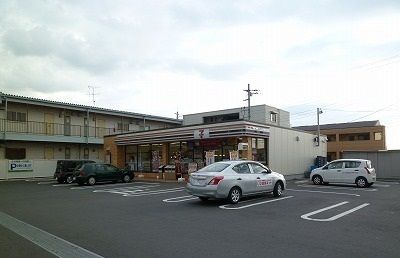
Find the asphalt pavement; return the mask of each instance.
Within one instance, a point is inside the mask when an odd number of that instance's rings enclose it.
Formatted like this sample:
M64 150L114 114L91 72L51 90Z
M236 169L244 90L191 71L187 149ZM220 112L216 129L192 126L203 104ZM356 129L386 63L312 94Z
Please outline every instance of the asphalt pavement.
M400 204L399 200L400 186L399 182L377 182L374 186L364 189L343 185L314 186L306 180L288 182L288 188L280 198L266 195L246 199L235 205L213 200L205 202L185 193L184 183L136 182L125 184L104 184L93 186L61 185L51 180L40 179L25 181L0 181L0 257L101 257L373 257L400 257Z

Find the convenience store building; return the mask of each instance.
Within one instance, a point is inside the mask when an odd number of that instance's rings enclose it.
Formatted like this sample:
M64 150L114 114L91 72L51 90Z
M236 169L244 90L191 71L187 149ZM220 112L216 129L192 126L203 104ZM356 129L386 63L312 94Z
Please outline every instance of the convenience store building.
M144 178L173 179L180 175L185 175L198 169L212 162L234 159L245 159L259 161L272 169L285 175L299 176L309 169L317 156L326 156L326 141L322 140L318 145L315 134L290 128L288 112L264 105L252 106L252 120L244 120L245 115L240 108L185 115L183 119L183 126L175 128L118 134L105 136L104 141L105 161L120 167L130 166L139 176Z

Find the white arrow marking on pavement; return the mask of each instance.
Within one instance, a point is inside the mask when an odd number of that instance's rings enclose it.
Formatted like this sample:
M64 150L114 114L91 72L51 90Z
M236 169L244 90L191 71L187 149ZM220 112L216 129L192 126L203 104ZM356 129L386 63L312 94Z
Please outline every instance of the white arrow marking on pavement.
M192 200L198 199L198 197L195 197L191 195L187 195L187 196L176 197L174 198L164 199L163 202L170 203L174 203L187 201Z
M235 210L242 209L250 207L267 203L279 201L287 199L294 197L295 196L286 196L288 197L284 197L276 199L260 202L243 206L237 207L226 207L230 204L226 205L222 205L218 207L222 209Z
M346 193L330 192L318 191L308 190L304 190L288 189L284 189L287 191L294 191L301 192L318 193L330 194L345 195L355 196L359 197L361 195L355 194Z

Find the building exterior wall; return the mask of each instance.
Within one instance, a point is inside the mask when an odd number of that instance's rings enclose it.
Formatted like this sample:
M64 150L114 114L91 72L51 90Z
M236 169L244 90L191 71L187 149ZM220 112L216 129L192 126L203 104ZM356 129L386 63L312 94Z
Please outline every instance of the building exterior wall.
M285 127L290 127L290 117L289 112L269 106L265 105L258 105L254 106L251 106L251 117L250 121L258 123L266 124ZM188 125L203 124L203 118L209 116L214 116L235 113L239 113L239 119L247 119L247 107L243 112L243 108L235 108L233 109L229 109L216 111L206 112L194 114L184 115L183 118L183 125L188 126ZM270 116L271 112L278 114L276 122L271 121Z
M285 175L293 175L302 174L310 169L310 166L314 165L314 161L317 156L322 156L326 157L327 151L327 146L326 142L321 142L320 147L317 147L314 140L316 136L312 134L285 128L275 127L270 127L269 150L269 165L272 170L279 172Z
M387 179L400 179L400 172L398 168L400 167L400 150L391 150L387 151L347 151L343 152L343 158L351 158L364 159L371 160L372 165L375 169L378 178Z
M46 159L45 154L46 148L50 148L53 153L53 157L49 159L65 159L65 148L68 147L70 148L70 159L84 159L84 152L85 148L89 148L89 159L101 162L104 161L103 146L95 144L84 144L62 143L56 143L30 142L8 141L5 147L10 148L26 148L26 159ZM4 151L4 148L0 148L0 151ZM5 156L5 152L3 155L3 158Z
M336 154L332 159L337 159L342 157L342 152L348 150L386 150L385 131L385 126L375 126L373 127L352 128L342 129L321 130L321 133L328 136L335 135L336 140L332 141L328 141L328 153ZM340 135L349 134L358 134L360 133L368 133L370 140L365 140L343 141ZM374 133L382 133L382 140L375 140Z

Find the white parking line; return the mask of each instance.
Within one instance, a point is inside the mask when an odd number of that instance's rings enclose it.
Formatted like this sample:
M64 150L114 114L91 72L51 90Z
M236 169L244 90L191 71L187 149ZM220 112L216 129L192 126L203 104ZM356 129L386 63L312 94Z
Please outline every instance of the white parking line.
M45 182L40 182L36 184L41 185L48 185L56 183L53 181L51 182L47 181Z
M183 191L185 191L185 187L181 187L179 188L175 188L162 190L154 191L145 192L137 194L128 194L122 196L126 197L138 197L142 196L153 195L169 193Z
M218 207L222 209L235 210L242 209L267 203L273 202L280 201L294 197L295 196L285 196L287 197L283 197L275 199L265 201L261 202L259 202L251 204L238 207L226 207L230 205L231 204L226 205L222 205Z
M54 182L56 180L52 179L44 179L46 178L41 179L37 178L39 179L27 179L24 181L29 182L46 182L50 181Z
M400 184L400 182L386 181L378 181L375 183L380 183L392 185L396 185Z
M300 184L310 182L310 180L302 180L294 182L296 184Z
M164 199L163 202L170 203L175 203L187 201L192 200L198 199L199 198L191 195L187 195L187 196L176 197L174 198Z
M53 254L58 257L62 257L91 258L91 257L96 258L103 257L83 248L65 240L49 233L24 222L17 219L7 214L0 212L0 225L10 230L37 245L42 248L48 252Z
M374 186L383 187L389 187L392 185L383 184L375 183Z
M358 191L370 191L368 192L379 191L376 189L369 189L357 188L345 186L341 187L327 186L307 185L298 185L298 187L312 188L327 189L343 190Z
M69 188L72 190L80 190L91 189L104 188L113 187L121 185L128 186L132 185L136 185L140 186L143 185L147 185L156 187L161 185L157 183L151 183L139 182L141 183L135 182L131 182L133 183L127 183L109 184L100 185L90 186L80 186Z
M341 195L346 195L355 196L359 197L361 195L355 194L346 193L330 192L320 191L306 190L290 189L286 189L284 190L291 191L303 192L316 193L332 194Z
M350 203L346 201L324 208L320 209L316 211L311 212L303 215L301 215L301 218L308 220L315 221L328 222L333 221L344 216L356 211L369 205L371 205L369 203L365 203L354 208L341 213L326 219L317 219L309 218L310 216L321 213L321 212L332 209L345 204Z

